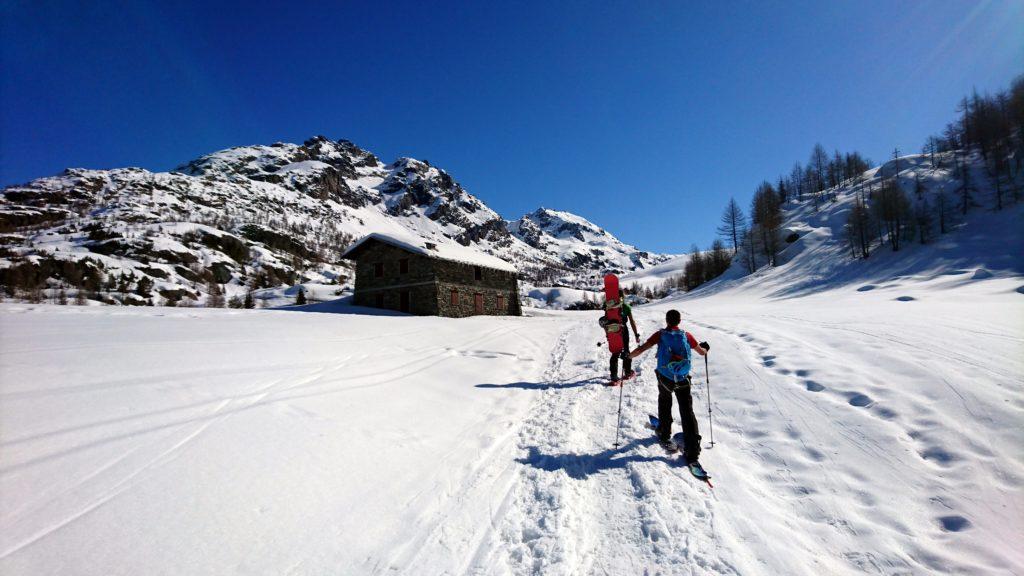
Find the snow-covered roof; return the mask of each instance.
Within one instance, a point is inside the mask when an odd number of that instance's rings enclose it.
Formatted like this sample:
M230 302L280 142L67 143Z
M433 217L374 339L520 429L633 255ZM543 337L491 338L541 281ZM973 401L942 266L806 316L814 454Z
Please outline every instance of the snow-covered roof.
M347 249L341 257L348 258L362 245L371 240L376 240L415 253L430 257L490 268L513 273L518 273L517 269L509 263L496 257L463 246L447 240L439 240L435 238L427 239L415 236L391 233L371 233L362 238Z

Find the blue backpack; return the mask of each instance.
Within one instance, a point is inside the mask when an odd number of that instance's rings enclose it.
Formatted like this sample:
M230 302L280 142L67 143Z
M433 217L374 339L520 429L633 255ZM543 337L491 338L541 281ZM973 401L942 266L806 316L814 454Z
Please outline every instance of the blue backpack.
M671 330L662 328L657 353L657 371L674 382L678 382L685 379L691 370L691 349L685 331L677 329Z

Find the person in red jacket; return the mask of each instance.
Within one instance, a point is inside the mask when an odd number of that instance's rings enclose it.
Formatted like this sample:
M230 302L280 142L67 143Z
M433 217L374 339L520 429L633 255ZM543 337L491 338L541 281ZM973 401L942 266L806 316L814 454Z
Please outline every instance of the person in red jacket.
M672 410L673 394L678 401L684 438L684 455L688 464L700 468L698 461L701 448L699 431L696 417L694 413L691 391L691 379L689 373L690 351L695 351L701 355L706 355L710 347L706 342L699 343L692 334L679 329L681 314L676 310L669 310L666 315L666 328L651 335L646 342L630 354L633 359L656 345L658 346L658 365L656 373L659 387L658 408L659 426L657 432L660 441L667 450L672 451L676 449L671 440ZM685 345L682 344L685 333ZM686 374L680 377L680 371Z

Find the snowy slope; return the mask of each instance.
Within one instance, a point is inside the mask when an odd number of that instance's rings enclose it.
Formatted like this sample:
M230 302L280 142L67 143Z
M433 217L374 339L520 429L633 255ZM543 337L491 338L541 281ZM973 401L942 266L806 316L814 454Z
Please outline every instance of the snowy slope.
M527 286L524 290L527 299L532 307L541 308L564 309L569 306L589 300L596 303L602 302L604 297L603 292L562 287L531 287Z
M661 263L642 270L628 273L620 276L620 285L630 287L635 284L641 287L654 289L662 287L669 280L682 275L689 256L685 254L673 257Z
M810 199L785 205L784 236L792 231L800 237L781 251L779 266L772 268L764 267L748 276L741 258L735 258L732 269L720 279L699 288L688 297L698 297L723 291L745 294L750 297L786 298L837 289L866 292L872 290L891 291L893 299L899 297L901 286L923 282L952 287L992 277L1010 278L1024 274L1024 203L1010 204L1001 211L994 210L994 190L980 156L972 155L968 162L973 190L970 208L966 216L961 214L956 192L959 184L949 160L944 168L932 168L926 155L915 155L898 158L865 172L859 181L838 187L835 202L824 201L817 211ZM951 205L947 234L939 234L934 215L928 242L922 245L914 238L906 239L898 253L876 243L869 259L852 259L844 225L857 198L879 188L883 179L893 177L897 163L899 167L899 183L914 204L925 202L934 210L941 193ZM920 195L915 191L917 179L921 185Z
M567 266L569 270L588 270L593 272L591 283L600 283L600 277L606 273L621 273L633 270L643 270L666 261L670 256L648 253L623 243L608 232L588 220L572 213L548 209L543 207L510 224L509 229L524 242Z

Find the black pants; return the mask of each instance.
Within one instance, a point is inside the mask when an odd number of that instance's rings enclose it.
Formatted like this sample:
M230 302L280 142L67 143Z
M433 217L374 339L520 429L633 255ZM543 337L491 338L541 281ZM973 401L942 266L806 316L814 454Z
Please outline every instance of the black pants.
M623 344L623 350L619 353L612 355L610 359L610 371L612 380L618 379L618 367L620 356L623 363L623 374L624 376L632 370L632 359L628 357L630 352L629 339L629 333L627 329L622 332Z
M684 436L683 449L687 462L696 461L699 457L701 449L701 438L696 417L693 410L693 402L691 392L691 381L689 376L684 380L677 383L656 372L659 386L658 409L659 428L657 432L660 439L665 440L671 438L672 412L673 394L678 401L682 427Z

